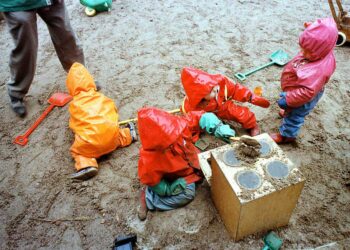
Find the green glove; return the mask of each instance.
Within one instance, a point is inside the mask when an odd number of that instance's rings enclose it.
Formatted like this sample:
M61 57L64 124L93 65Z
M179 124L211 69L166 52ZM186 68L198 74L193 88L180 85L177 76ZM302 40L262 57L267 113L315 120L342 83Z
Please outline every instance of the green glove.
M167 182L167 181L163 179L156 185L149 188L160 196L167 196L176 195L182 192L186 187L186 181L182 178L178 178L178 179L171 183Z
M213 134L218 138L226 140L229 137L235 136L235 131L228 126L230 125L224 125L217 117L214 113L206 113L204 114L203 114L199 122L201 129L205 129L209 134Z
M224 139L235 136L235 131L232 129L231 129L229 125L219 125L215 131L214 136L215 134L215 137Z
M214 113L210 113L210 112L202 115L200 119L199 124L201 128L201 129L205 129L209 134L213 134L215 131L217 126L222 123L217 117Z

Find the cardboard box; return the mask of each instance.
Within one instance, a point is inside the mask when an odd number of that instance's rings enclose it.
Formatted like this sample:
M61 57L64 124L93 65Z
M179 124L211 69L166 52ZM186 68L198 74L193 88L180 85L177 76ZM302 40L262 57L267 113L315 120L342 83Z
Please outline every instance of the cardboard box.
M237 241L250 234L268 230L287 225L303 188L305 180L298 169L294 165L286 156L278 145L272 140L268 134L263 134L255 137L259 142L263 146L261 150L262 154L257 157L248 157L241 153L242 146L242 142L237 142L208 151L199 154L200 163L204 174L211 187L211 195L214 203L230 235Z

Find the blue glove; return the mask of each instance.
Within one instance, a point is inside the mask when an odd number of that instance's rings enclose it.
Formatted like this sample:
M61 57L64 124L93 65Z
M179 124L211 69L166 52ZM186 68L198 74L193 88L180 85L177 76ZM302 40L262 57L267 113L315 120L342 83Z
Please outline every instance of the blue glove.
M230 125L225 125L219 120L215 114L211 113L207 113L203 114L199 122L201 129L205 129L209 134L213 134L218 138L225 139L227 138L235 135L235 131L228 126Z
M281 92L280 95L281 98L277 101L278 104L281 109L287 109L288 107L287 103L286 98L287 93L285 92Z

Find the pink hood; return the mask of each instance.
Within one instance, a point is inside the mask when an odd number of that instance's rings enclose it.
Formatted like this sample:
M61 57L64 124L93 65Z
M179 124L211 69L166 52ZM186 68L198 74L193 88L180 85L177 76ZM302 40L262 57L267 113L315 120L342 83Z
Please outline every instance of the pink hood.
M328 82L336 67L335 58L333 52L338 34L337 28L333 18L326 18L317 20L306 28L299 38L299 42L301 47L310 51L312 56L312 62L304 58L302 52L298 53L285 67L282 73L281 80L281 85L284 92L287 92L286 100L289 107L298 107L312 100L323 88L327 82Z
M327 56L333 49L336 43L338 35L338 31L335 23L333 18L327 18L323 19L318 19L307 27L304 31L299 37L299 43L302 48L309 50L312 54L312 61L321 59Z

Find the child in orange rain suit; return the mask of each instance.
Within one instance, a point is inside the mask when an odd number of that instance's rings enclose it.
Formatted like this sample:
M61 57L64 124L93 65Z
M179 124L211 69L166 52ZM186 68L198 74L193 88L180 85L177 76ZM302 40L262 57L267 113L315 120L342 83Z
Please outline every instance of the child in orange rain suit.
M82 64L74 63L70 69L67 77L66 84L70 94L74 97L69 106L70 118L69 125L75 134L75 140L70 149L72 155L75 160L75 168L78 171L70 176L74 179L85 180L94 176L97 174L98 165L96 159L105 154L109 153L118 148L127 146L137 139L135 128L132 123L128 124L128 128L119 128L118 123L118 117L117 108L111 99L98 92L93 78Z
M141 190L140 201L140 207L138 211L138 215L141 220L146 219L148 210L171 210L185 205L194 199L195 193L195 183L202 179L202 174L200 169L198 156L199 150L192 144L198 139L200 131L204 129L209 133L213 134L217 137L224 139L235 135L235 133L228 125L224 125L213 113L206 113L203 111L194 111L190 112L184 116L178 116L172 115L162 110L154 108L144 108L139 110L138 115L138 128L141 141L140 156L138 166L138 173L141 183L148 186Z
M244 102L248 102L261 107L266 108L270 105L269 101L262 97L255 95L247 88L237 83L233 82L225 76L218 74L213 75L194 68L186 67L182 70L181 79L186 95L181 108L184 113L195 110L203 110L207 112L213 112L221 119L232 120L240 123L245 129L249 130L250 135L253 136L260 134L260 130L254 114L248 108L237 105L234 101Z

